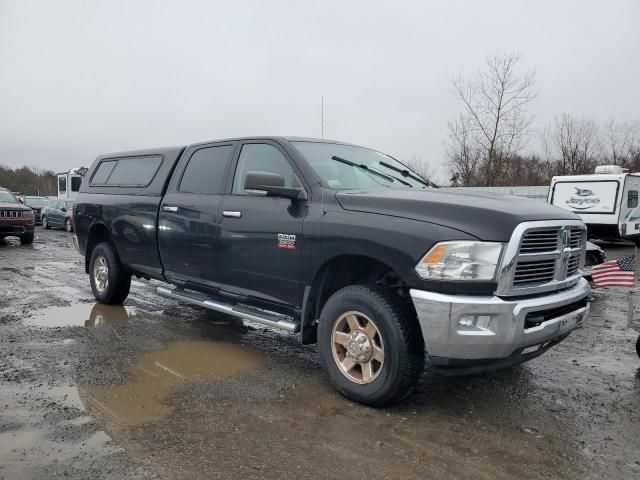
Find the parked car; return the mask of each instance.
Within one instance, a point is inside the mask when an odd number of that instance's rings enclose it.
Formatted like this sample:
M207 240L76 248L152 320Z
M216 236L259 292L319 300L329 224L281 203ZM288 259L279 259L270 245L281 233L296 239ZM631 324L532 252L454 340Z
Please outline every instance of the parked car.
M10 191L4 188L0 188L0 239L10 236L19 237L21 244L31 244L34 239L34 214L32 209L22 204L16 196Z
M38 196L23 196L21 199L23 204L29 207L33 210L35 217L35 225L42 225L41 214L42 209L50 203L50 199L46 197Z
M41 213L42 219L42 225L44 229L55 228L63 228L68 232L73 232L72 211L74 202L70 200L52 200L48 205L43 208Z
M348 144L310 139L263 137L216 141L187 146L98 156L82 183L75 207L75 243L82 254L94 296L102 304L121 304L129 293L132 275L170 284L158 287L158 294L298 334L303 343L316 343L332 385L345 396L369 405L383 405L402 399L419 380L427 355L433 368L448 374L476 373L524 362L539 355L568 336L587 317L590 288L581 271L585 258L586 227L577 215L535 200L494 195L442 192L396 159L376 151Z
M593 242L588 241L586 245L585 268L584 266L583 272L584 276L589 277L591 276L591 268L596 265L603 264L606 260L606 254L604 250Z

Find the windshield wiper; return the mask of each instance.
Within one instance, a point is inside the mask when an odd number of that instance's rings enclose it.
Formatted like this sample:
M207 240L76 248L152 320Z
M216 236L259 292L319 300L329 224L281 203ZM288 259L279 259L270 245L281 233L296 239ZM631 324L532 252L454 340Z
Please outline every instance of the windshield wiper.
M394 177L369 168L366 164L358 164L349 160L336 156L332 156L331 159L350 166L364 170L383 178L390 182L394 182Z
M409 170L399 168L385 162L381 161L380 164L390 169L400 173L404 176L412 179L424 185L429 187L438 188L436 185L429 181L421 178L416 175L412 174Z

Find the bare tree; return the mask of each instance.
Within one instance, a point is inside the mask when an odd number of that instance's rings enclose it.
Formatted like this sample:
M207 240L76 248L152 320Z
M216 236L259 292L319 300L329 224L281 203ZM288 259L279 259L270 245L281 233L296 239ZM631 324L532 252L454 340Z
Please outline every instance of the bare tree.
M486 71L481 71L475 79L453 79L454 92L464 105L464 113L457 119L449 123L450 134L447 147L452 175L460 177L460 183L472 182L488 186L503 184L507 160L519 152L530 129L532 118L525 107L537 96L533 89L535 72L529 72L522 75L517 75L517 67L521 57L519 52L486 57ZM460 167L460 159L472 160L477 159L478 164L474 167L475 175L471 176L467 170L472 163L463 163L464 174Z
M636 172L639 165L633 163L638 157L638 153L640 150L640 122L617 122L613 118L605 124L602 137L603 147L603 153L606 161L612 164L620 165L626 168L633 168Z
M467 116L461 114L458 119L450 121L448 125L449 129L448 140L445 145L446 151L446 155L449 160L449 168L451 175L451 184L455 186L470 186L475 185L478 181L480 158L481 153L472 137L472 124Z
M413 156L409 159L403 159L402 162L412 170L423 178L437 184L436 175L435 171L430 164L418 157Z
M553 160L552 172L557 175L570 175L592 173L594 168L601 159L602 148L599 138L599 128L594 121L586 119L578 119L566 113L557 116L552 127L547 127L547 135L550 142L549 146Z

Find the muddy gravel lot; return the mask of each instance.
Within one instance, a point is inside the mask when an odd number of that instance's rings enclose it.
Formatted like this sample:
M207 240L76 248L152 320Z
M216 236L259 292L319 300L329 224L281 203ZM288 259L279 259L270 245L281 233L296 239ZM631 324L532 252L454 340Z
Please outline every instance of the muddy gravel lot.
M479 376L445 377L426 369L417 391L397 407L375 410L345 400L333 391L323 373L315 346L301 346L294 336L247 324L159 297L152 282L135 281L124 307L108 307L95 304L81 260L67 232L38 230L34 245L22 247L16 239L0 240L0 479L48 479L56 475L77 479L164 478L310 478L375 479L379 478L496 479L516 478L621 479L640 478L640 361L635 352L636 334L626 328L626 293L620 289L594 289L592 312L584 327L541 357L518 367ZM609 259L628 254L630 248L607 244Z

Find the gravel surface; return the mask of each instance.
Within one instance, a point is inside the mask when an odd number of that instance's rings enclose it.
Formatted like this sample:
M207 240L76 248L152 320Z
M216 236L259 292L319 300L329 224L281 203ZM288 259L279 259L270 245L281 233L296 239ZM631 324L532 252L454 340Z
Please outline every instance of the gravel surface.
M124 307L107 307L95 304L81 258L73 249L69 233L38 228L33 246L20 246L16 239L0 240L0 479L48 479L55 475L81 479L158 478L336 478L353 479L392 478L485 479L528 478L621 479L640 478L640 361L635 352L636 334L626 328L627 293L620 289L594 289L592 312L584 327L541 357L518 367L478 376L444 377L427 369L416 392L396 408L372 409L344 400L331 389L322 370L315 346L300 346L294 336L242 323L156 296L156 282L135 281ZM604 245L610 258L617 258L633 250L626 246Z

